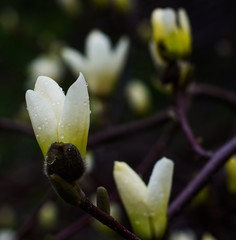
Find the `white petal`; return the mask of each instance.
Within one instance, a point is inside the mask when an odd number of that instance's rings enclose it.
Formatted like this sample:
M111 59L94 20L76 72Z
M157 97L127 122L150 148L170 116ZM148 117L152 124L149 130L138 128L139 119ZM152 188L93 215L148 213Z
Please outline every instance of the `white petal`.
M86 149L90 118L89 98L87 88L87 84L82 74L80 74L79 78L74 82L68 90L65 100L62 114L58 130L58 136L60 141L67 143L71 143L75 145L78 149L83 158L85 158Z
M66 63L71 69L73 73L77 76L78 76L80 72L87 72L87 60L81 53L74 49L67 47L66 47L62 50L61 54L63 59Z
M190 22L186 12L184 9L179 9L178 14L180 26L184 31L185 32L189 34L189 35L191 34L190 31L191 31L190 28Z
M158 161L155 165L150 178L147 190L147 194L145 200L149 208L149 209L153 223L154 229L155 237L160 238L164 232L166 227L166 217L167 207L169 199L172 183L173 169L174 165L172 161L166 158L162 158L162 159Z
M52 79L48 77L44 76L40 76L37 80L35 86L35 92L36 92L43 98L48 101L48 102L55 114L57 121L58 122L59 122L64 104L65 96L62 90L58 84Z
M176 15L174 10L170 8L168 8L164 10L163 13L162 19L165 30L167 33L168 34L176 30Z
M129 39L125 37L124 37L120 39L114 51L112 56L113 68L116 69L116 78L117 78L119 74L120 74L124 67L126 62L128 53L129 45Z
M51 144L57 141L57 121L54 113L51 107L45 99L43 98L37 93L29 89L26 93L26 102L29 114L32 124L36 137L44 156L45 157L49 148Z
M164 61L161 57L159 51L158 51L156 42L152 41L150 41L149 46L150 52L153 59L154 63L155 64L157 68L162 68L166 66L166 62L164 62Z
M149 224L147 208L145 201L146 192L147 190L146 186L140 177L124 162L115 162L113 174L119 193L125 208L130 220L133 230L138 236L145 239L149 239L151 235Z
M102 33L101 31L97 30L93 30L88 36L86 40L86 53L89 60L93 62L99 62L103 60L101 59L106 59L109 55L111 51L111 42L108 36Z

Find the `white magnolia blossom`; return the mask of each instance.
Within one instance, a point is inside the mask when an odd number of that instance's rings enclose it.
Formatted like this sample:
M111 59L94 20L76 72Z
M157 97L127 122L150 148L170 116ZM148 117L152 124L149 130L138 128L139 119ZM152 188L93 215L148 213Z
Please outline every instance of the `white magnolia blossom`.
M122 37L114 49L112 49L111 41L108 36L104 34L98 30L93 30L86 39L85 56L76 50L68 47L65 47L62 51L62 56L65 61L74 73L76 76L80 71L83 72L88 82L90 92L97 96L101 96L105 97L109 96L112 92L115 86L117 80L124 67L126 60L129 45L129 41L126 37Z
M137 173L124 162L115 162L113 175L120 195L131 223L134 233L143 239L159 239L165 233L167 218L167 207L172 183L173 167L174 165L172 161L166 158L163 158L155 164L147 187L145 184Z
M189 20L187 15L184 9L180 9L175 12L175 10L170 8L162 9L157 7L152 13L151 20L153 32L153 36L152 40L150 44L151 53L155 62L159 65L164 65L168 61L173 61L177 59L180 59L188 57L191 51L191 30Z
M57 83L49 77L41 76L37 78L34 91L29 89L26 93L26 103L32 124L36 137L44 156L45 157L51 144L57 142L71 143L76 146L83 158L85 157L90 117L89 98L87 88L87 84L82 74L80 74L79 78L71 85L67 92L66 96Z

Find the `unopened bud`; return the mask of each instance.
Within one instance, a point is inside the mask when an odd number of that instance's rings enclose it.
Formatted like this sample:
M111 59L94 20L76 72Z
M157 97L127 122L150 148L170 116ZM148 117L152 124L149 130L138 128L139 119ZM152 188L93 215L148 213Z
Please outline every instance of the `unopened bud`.
M83 160L78 149L72 144L69 143L55 142L50 147L46 156L45 165L45 173L48 177L49 176L53 174L57 174L65 180L71 183L75 181L81 177L85 171L85 165Z

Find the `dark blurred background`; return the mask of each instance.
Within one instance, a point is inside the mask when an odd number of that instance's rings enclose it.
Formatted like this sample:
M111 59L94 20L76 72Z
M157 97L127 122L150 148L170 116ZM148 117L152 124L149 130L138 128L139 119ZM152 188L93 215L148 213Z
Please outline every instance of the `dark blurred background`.
M191 61L195 66L194 81L219 87L226 90L236 91L235 55L236 29L234 0L217 0L213 1L199 0L188 1L148 0L130 0L131 6L124 7L126 1L96 1L88 0L74 1L72 8L66 6L63 0L46 1L12 0L0 0L0 69L1 73L0 96L0 117L23 122L30 125L26 109L24 96L27 89L32 88L36 79L30 72L29 67L33 60L43 55L57 54L61 46L68 45L84 53L85 38L91 30L98 28L111 37L114 44L124 35L130 37L130 47L127 64L120 78L115 92L110 102L110 111L111 125L119 125L142 119L132 112L127 103L124 92L126 84L131 78L140 78L148 87L151 93L154 108L147 117L166 108L173 103L172 97L154 88L151 79L158 77L158 72L155 68L150 55L148 44L150 37L150 15L155 8L160 7L185 8L189 16L192 29L193 47ZM43 157L34 137L21 133L0 129L0 235L7 230L14 234L19 231L50 190L49 184L43 173ZM190 205L170 223L170 231L191 229L196 235L197 239L201 239L202 234L209 232L218 240L234 240L236 235L236 196L227 191L225 184L225 173L223 169L212 178L204 196L196 205ZM115 187L112 175L113 162L116 160L128 162L134 168L143 160L167 126L161 125L147 131L138 132L134 135L93 148L94 168L81 184L89 196L93 195L98 184L103 184L111 193ZM235 106L206 97L192 98L188 113L188 118L195 134L202 137L205 148L215 150L236 134ZM172 201L206 162L195 155L181 130L178 127L162 154L176 161L171 201ZM34 225L24 239L44 239L59 232L77 220L84 214L80 211L66 204L55 196L51 198L52 204L46 212L52 211L52 217L48 224L44 217L32 221ZM97 228L87 225L69 239L109 239L112 235L107 235ZM56 79L65 90L76 80L68 68L62 64L61 79ZM90 134L103 130L98 127L91 125ZM146 183L152 169L147 169L143 176ZM123 214L123 223L130 227L125 214Z

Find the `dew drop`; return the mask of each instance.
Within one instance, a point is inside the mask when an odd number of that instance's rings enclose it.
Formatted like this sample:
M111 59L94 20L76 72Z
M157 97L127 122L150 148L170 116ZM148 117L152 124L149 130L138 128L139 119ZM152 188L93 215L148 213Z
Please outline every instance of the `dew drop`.
M41 126L38 126L38 127L39 132L42 128Z

